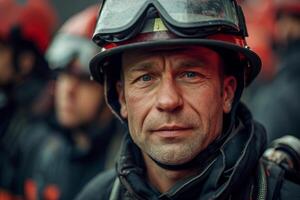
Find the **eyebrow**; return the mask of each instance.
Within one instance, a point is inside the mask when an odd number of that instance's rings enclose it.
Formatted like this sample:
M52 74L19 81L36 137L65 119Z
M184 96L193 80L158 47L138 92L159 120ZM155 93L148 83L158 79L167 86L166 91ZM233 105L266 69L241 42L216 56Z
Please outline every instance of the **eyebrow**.
M183 68L195 67L204 68L206 67L205 60L206 59L201 60L191 59L185 60L187 59L182 59L181 61L176 64L178 65L173 65L174 69ZM129 67L128 72L132 72L143 71L154 69L156 68L155 62L149 61L140 61L142 62L132 65L134 66Z
M128 72L143 71L149 69L155 68L154 62L146 61L145 62L141 62L137 64L136 64L128 69Z

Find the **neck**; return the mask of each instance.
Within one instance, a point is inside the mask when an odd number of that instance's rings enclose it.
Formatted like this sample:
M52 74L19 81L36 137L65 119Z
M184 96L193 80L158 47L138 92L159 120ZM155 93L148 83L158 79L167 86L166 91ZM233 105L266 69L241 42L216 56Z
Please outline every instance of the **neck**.
M171 170L165 169L156 164L148 155L144 154L143 155L147 171L147 177L150 183L162 193L167 192L171 187L175 185L175 183L182 179L193 175L197 173L197 169L191 170L193 169L181 170Z

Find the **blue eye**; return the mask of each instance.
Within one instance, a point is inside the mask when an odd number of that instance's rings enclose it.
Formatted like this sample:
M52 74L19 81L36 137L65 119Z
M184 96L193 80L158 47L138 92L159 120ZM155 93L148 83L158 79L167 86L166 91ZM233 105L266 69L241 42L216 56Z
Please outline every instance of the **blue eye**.
M145 81L151 81L152 79L152 77L150 75L146 74L146 75L141 76L140 80L147 82Z
M187 72L185 73L186 77L191 78L193 78L197 76L198 75L194 72Z

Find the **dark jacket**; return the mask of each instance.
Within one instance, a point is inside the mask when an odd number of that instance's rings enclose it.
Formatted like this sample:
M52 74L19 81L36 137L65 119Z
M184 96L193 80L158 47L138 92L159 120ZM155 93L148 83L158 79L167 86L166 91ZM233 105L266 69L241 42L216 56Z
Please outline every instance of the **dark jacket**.
M57 123L37 124L31 129L31 133L34 132L35 138L31 138L33 143L34 140L39 140L38 149L31 153L31 159L23 163L23 169L20 174L25 174L25 187L24 196L27 197L32 195L40 199L65 200L70 200L74 198L87 182L88 182L100 171L110 168L109 161L114 160L117 153L114 142L118 145L121 136L122 128L116 119L106 126L101 129L96 122L87 127L83 127L80 131L91 141L89 148L84 149L78 147L72 136L76 131L61 128ZM36 189L38 193L36 194L31 194L32 188ZM45 135L42 139L38 139L37 135ZM27 187L31 184L31 188Z
M128 135L123 142L122 152L119 160L117 164L116 170L112 170L98 176L85 188L77 198L77 200L132 199L145 199L149 200L160 199L162 200L167 199L177 200L182 199L199 199L203 200L214 199L239 199L243 200L258 199L262 199L267 196L269 200L273 196L267 192L275 192L266 184L268 175L266 175L264 165L259 161L265 149L266 140L265 137L265 132L262 126L252 120L250 113L244 106L240 105L237 110L237 116L235 121L231 127L227 131L228 134L221 143L215 142L198 156L200 172L196 175L180 181L176 184L167 192L162 194L150 185L145 178L145 169L143 160L139 149L132 141Z
M28 141L21 139L25 129L36 120L36 118L40 117L34 110L36 103L39 102L39 98L42 92L43 88L45 88L47 84L47 80L42 80L38 77L32 77L25 81L20 85L3 89L0 92L2 97L0 101L0 171L0 196L1 194L1 190L15 194L16 190L15 185L15 181L20 165L20 161L23 159L24 153L21 146L27 145Z
M9 125L9 123L12 117L12 115L14 112L15 108L14 104L10 98L5 90L2 90L0 87L0 138L2 138L6 131Z
M284 51L283 50L280 54L279 70L273 81L259 91L253 100L253 102L250 102L251 108L254 118L264 125L268 134L268 141L270 142L277 138L281 137L288 134L300 138L300 122L299 124L300 116L300 91L299 93L300 85L300 40L292 42Z
M2 138L4 137L13 113L14 107L11 101L9 101L8 97L5 91L4 91L0 89L0 188L4 190L10 190L11 188L12 183L13 169L12 164L10 160L9 154L7 153L6 148L5 146L1 145Z

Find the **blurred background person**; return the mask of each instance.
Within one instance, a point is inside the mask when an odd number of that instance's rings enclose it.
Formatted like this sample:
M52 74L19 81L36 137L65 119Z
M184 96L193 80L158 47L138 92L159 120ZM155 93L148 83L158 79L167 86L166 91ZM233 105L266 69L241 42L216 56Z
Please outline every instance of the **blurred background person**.
M15 174L19 167L19 161L22 156L20 152L20 147L28 141L20 140L22 130L36 118L43 117L46 113L45 105L49 102L43 100L44 94L47 90L50 74L50 70L44 56L46 49L51 38L51 35L55 28L56 21L55 12L47 1L39 0L30 0L25 4L21 4L13 0L1 0L0 3L0 97L0 200L8 198L14 191Z
M86 8L97 3L102 2L102 0L76 0L76 3L74 3L74 0L51 0L51 3L55 9L59 18L58 22L60 26L68 19L72 16Z
M274 52L279 62L276 66L276 74L272 81L259 91L253 100L252 107L254 117L264 125L267 130L269 136L268 140L271 141L286 134L293 135L300 138L300 95L299 91L300 87L300 11L300 0L272 0L273 14L275 22L274 27Z
M245 16L249 37L247 38L247 42L251 47L261 58L263 63L262 70L255 85L262 85L272 80L275 74L276 70L277 69L273 66L277 63L276 58L273 54L273 39L274 21L274 17L272 4L272 0L244 0L241 5L245 12Z
M87 182L102 170L109 168L113 166L121 138L122 127L106 105L104 96L103 87L95 82L90 80L89 69L89 60L100 50L90 39L95 28L98 11L98 6L92 6L69 19L57 33L47 52L47 57L51 67L56 73L57 80L56 80L54 93L55 111L53 116L50 116L48 120L34 125L26 131L36 138L30 138L31 142L39 141L39 145L30 156L35 158L33 162L24 163L23 170L21 174L25 174L24 195L26 199L32 199L71 200L78 193ZM44 135L43 140L37 139L40 135ZM31 159L28 157L27 161Z
M247 25L247 29L249 36L247 39L247 42L251 49L257 53L260 57L262 61L262 68L260 73L257 78L251 86L245 90L242 99L251 108L256 105L253 104L253 100L258 92L264 85L269 83L274 77L276 72L276 66L277 60L274 54L273 49L273 39L274 21L274 17L272 5L272 0L241 0L241 5L244 11L246 21Z

